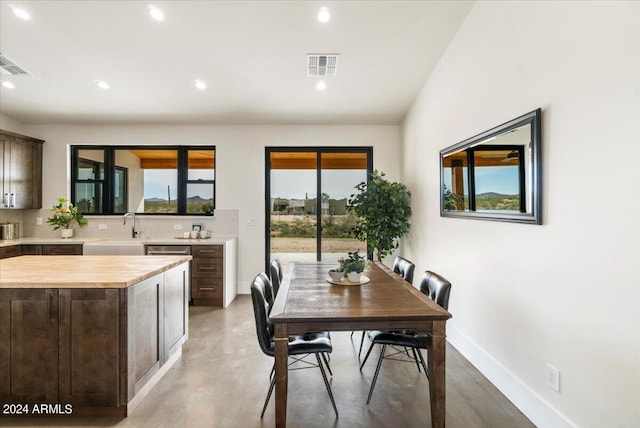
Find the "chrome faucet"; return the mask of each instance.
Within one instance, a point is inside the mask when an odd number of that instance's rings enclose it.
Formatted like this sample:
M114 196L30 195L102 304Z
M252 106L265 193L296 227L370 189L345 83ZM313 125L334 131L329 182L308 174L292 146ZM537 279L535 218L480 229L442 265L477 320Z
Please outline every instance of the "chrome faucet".
M132 220L132 238L136 238L138 234L138 233L135 229L135 213L133 212L128 212L123 215L123 225L126 225L127 219L127 218L131 218Z

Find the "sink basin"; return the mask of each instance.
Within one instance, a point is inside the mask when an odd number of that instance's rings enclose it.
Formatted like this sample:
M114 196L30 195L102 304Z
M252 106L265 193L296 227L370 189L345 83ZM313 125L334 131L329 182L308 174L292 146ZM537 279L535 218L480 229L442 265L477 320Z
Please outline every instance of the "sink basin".
M83 244L83 255L144 255L144 245L141 241L125 240L106 240L102 241L97 241Z

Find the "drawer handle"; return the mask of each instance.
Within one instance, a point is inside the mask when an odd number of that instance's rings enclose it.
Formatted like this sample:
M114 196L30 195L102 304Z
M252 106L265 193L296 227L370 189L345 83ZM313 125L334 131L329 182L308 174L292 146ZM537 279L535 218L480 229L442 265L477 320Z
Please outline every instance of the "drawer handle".
M214 267L200 267L199 270L209 270L214 271L217 269Z
M199 290L206 291L214 291L215 289L215 287L200 287Z
M217 253L217 251L215 250L199 250L200 253L213 254Z

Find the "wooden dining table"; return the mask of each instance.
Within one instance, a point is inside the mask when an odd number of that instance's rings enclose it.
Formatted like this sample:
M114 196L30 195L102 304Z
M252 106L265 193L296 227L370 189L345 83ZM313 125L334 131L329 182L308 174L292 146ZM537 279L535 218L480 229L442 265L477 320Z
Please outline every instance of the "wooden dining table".
M276 427L286 427L288 375L288 336L314 331L393 330L403 330L408 329L430 334L432 338L432 345L428 350L428 360L431 418L431 427L436 428L445 427L445 382L446 322L452 315L381 263L375 262L362 274L370 280L362 285L336 285L328 282L328 270L336 266L333 262L291 262L286 267L283 279L270 315L275 330L276 406Z

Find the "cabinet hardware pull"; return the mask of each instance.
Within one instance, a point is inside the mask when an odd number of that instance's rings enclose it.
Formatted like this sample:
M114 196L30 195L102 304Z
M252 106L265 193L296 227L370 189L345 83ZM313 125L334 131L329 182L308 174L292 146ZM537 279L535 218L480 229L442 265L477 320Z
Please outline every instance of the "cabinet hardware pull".
M11 193L10 196L10 206L11 208L15 208L16 206L16 195L15 193Z
M214 267L200 267L199 270L204 270L202 271L206 270L208 271L212 270L216 270L216 268Z
M215 287L200 287L200 290L205 291L214 291L215 289Z

